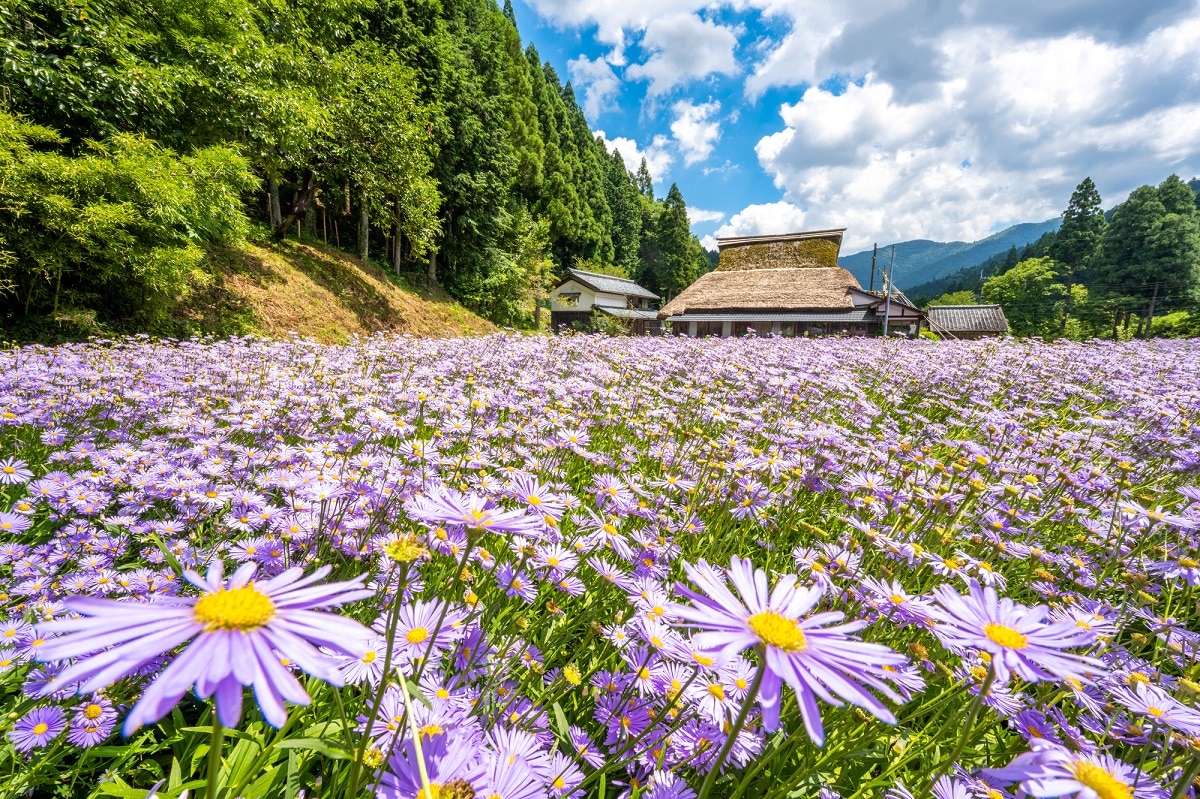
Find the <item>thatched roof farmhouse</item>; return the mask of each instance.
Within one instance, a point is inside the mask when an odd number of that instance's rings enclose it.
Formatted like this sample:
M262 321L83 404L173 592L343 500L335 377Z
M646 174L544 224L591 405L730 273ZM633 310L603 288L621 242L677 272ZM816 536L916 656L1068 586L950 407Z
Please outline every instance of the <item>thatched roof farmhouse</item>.
M671 324L672 333L694 336L730 336L750 333L789 335L820 335L829 334L868 335L881 332L885 313L892 332L916 332L923 313L894 292L889 300L883 294L864 291L852 274L837 265L844 228L791 234L718 239L720 258L717 269L705 275L664 306L659 315Z

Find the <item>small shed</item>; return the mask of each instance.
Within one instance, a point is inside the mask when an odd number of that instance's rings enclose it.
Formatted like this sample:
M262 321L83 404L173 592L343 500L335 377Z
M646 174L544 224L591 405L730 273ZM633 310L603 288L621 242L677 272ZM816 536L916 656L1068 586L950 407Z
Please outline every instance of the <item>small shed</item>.
M933 306L928 309L927 316L930 330L937 335L959 339L976 339L984 337L1004 335L1009 332L1009 326L1000 304L989 305L955 305Z
M653 308L659 297L630 279L576 269L568 269L551 295L551 324L554 329L564 328L586 329L591 325L593 313L599 313L624 321L633 335L661 331L658 311Z

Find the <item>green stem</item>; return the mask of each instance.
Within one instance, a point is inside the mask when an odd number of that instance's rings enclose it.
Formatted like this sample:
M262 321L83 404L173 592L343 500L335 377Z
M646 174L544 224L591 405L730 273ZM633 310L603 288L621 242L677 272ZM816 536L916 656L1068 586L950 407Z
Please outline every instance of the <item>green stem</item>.
M411 699L406 678L402 673L400 682L405 704L405 713L414 744L414 748L422 787L421 796L425 799L435 799L425 763L420 738L420 733L414 715L411 711Z
M221 764L223 749L223 738L224 730L214 707L212 714L212 729L207 768L207 786L206 799L219 799L219 789L218 780Z
M1182 799L1185 795L1188 788L1192 783L1200 772L1200 758L1194 758L1191 763L1181 776L1180 780L1178 784L1171 795L1171 799Z
M754 679L743 702L742 707L730 731L724 744L705 779L698 795L698 799L707 799L719 773L740 732L743 727L756 698L766 672L765 653L760 645L758 651L759 666Z
M993 684L996 676L994 665L989 665L988 673L979 692L974 698L970 706L967 719L962 732L955 747L950 754L935 771L929 784L930 789L943 774L955 763L965 750L973 730L984 700Z

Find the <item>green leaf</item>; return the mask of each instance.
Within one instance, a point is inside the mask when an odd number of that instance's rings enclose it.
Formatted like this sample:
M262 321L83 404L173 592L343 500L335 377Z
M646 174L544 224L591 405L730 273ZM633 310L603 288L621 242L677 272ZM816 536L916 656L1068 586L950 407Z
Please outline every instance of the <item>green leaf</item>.
M289 749L310 750L334 759L350 759L351 752L338 742L316 738L294 738L276 744L276 748Z

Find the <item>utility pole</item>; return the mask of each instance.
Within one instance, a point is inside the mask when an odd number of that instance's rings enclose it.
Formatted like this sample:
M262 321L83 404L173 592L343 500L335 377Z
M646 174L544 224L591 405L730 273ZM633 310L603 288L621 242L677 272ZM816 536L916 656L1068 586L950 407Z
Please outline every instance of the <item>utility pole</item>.
M1153 293L1150 301L1144 338L1148 339L1151 338L1151 330L1160 283L1155 281L1153 288Z
M883 336L885 339L888 335L890 316L890 301L892 285L892 274L894 266L895 244L893 244L891 250L891 255L888 270L884 273L885 290L885 317L883 327Z
M876 270L877 242L873 246L870 283L869 292L873 292Z

